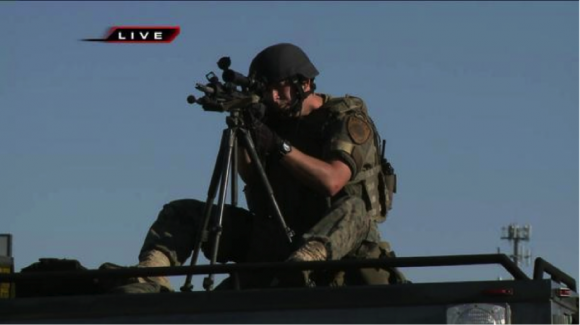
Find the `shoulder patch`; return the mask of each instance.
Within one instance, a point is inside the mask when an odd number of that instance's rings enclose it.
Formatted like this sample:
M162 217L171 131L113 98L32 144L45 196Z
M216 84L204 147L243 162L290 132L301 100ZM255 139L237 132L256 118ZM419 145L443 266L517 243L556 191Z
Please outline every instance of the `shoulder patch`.
M366 142L371 134L371 129L368 123L362 119L354 115L348 117L347 124L347 128L349 135L353 141L357 144L362 144Z

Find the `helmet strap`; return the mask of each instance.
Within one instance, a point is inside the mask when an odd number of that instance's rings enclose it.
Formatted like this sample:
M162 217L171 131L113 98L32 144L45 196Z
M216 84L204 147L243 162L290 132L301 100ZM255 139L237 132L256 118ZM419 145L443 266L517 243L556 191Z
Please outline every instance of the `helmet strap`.
M291 83L295 86L296 92L296 97L292 104L290 109L291 111L291 115L297 117L301 116L303 102L310 94L314 93L314 87L311 87L309 91L305 91L302 87L302 78L295 77L290 79Z

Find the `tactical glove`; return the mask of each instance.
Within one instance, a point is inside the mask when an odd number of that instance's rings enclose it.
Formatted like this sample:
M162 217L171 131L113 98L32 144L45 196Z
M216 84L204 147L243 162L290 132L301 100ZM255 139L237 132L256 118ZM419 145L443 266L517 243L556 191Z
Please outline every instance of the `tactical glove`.
M252 124L255 120L259 120L260 121L264 119L266 112L266 106L262 103L254 103L247 107L243 110L243 116L246 122Z
M282 145L283 139L267 125L262 122L264 116L265 108L263 104L254 104L246 109L244 112L244 119L247 127L252 137L257 152L260 157L263 158L269 155L279 155L279 149Z

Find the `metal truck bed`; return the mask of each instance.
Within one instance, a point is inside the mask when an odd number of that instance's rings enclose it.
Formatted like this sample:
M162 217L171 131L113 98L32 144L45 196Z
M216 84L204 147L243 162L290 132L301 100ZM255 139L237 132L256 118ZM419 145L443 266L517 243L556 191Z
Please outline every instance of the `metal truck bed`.
M246 290L202 291L149 294L116 295L108 294L0 299L0 322L5 323L463 323L475 321L495 321L501 323L578 323L578 298L575 280L541 259L536 260L534 279L529 278L504 255L463 255L456 256L414 257L359 261L312 262L296 263L273 263L220 265L185 267L152 268L73 272L21 273L0 275L0 282L17 283L49 278L55 281L60 279L156 275L215 274L221 273L232 274L265 268L276 269L346 269L356 267L396 266L400 267L487 264L501 264L514 276L514 280L434 283L409 283L392 285ZM550 274L551 279L542 279L544 273Z

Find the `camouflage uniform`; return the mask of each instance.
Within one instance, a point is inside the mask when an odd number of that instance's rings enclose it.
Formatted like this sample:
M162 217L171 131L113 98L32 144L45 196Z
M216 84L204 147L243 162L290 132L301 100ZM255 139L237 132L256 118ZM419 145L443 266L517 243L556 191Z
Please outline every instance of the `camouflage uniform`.
M266 159L264 167L287 225L297 233L293 245L289 244L275 218L268 218L266 196L261 188L245 187L245 192L250 212L243 209L226 206L218 257L219 262L233 261L240 263L284 261L294 251L307 240L316 240L325 244L330 259L335 260L346 258L374 258L390 254L381 242L377 222L382 221L378 208L376 191L369 191L368 187L376 184L360 181L364 171L368 171L377 166L377 146L373 125L361 100L354 98L334 98L320 94L324 100L323 106L304 117L281 123L269 122L271 128L295 147L306 154L324 160L339 159L349 166L352 172L351 181L335 196L327 197L312 190L299 181L277 162ZM195 243L194 237L203 218L204 202L190 199L183 199L166 204L148 233L140 256L153 249L160 250L168 256L172 265L182 265L190 255ZM340 285L351 277L353 283L388 283L389 272L382 270L368 270L356 275L341 274L319 279L320 283ZM274 274L255 274L242 276L242 287L268 287ZM210 247L206 242L202 250L208 255Z

